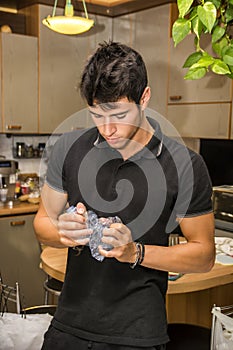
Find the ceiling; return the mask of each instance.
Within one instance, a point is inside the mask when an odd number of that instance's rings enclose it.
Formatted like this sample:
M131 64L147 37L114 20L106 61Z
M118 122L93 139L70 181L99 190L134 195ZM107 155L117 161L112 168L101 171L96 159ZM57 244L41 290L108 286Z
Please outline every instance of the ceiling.
M85 0L88 12L90 13L103 15L113 17L151 8L157 6L174 1L176 0ZM41 4L53 6L54 4L54 0L0 0L0 10L5 11L13 12L17 13L17 10L26 7L36 4ZM83 10L82 0L73 0L72 3L77 11ZM65 0L58 0L58 7L64 7L65 3Z

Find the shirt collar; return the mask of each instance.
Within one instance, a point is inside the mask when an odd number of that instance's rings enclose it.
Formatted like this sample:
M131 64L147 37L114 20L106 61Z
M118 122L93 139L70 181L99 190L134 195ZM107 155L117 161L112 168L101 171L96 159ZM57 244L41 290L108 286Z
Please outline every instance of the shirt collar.
M159 157L162 151L163 145L163 134L160 127L159 123L155 120L153 118L147 117L148 120L154 130L154 133L152 137L146 146L140 151L131 157L130 159L136 160L142 157L149 159L151 159L155 157ZM112 149L111 148L101 134L98 133L97 137L94 143L94 146L100 149L108 148Z

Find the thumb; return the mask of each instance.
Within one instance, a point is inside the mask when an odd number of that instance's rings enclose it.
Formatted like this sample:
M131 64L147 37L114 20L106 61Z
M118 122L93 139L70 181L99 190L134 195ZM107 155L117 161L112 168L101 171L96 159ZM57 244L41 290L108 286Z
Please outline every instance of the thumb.
M78 203L77 203L76 207L77 209L77 213L81 215L82 215L86 212L86 208L84 204L80 202Z

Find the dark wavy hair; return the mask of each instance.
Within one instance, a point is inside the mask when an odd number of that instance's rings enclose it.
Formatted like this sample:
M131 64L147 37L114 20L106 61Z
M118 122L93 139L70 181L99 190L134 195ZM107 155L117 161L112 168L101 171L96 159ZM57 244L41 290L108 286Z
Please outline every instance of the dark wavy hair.
M87 101L88 105L93 106L94 101L99 104L118 101L120 98L127 97L129 101L139 104L141 96L148 83L147 72L144 62L140 54L133 49L121 43L111 41L100 44L95 53L89 58L85 67L81 78L80 89L82 97Z

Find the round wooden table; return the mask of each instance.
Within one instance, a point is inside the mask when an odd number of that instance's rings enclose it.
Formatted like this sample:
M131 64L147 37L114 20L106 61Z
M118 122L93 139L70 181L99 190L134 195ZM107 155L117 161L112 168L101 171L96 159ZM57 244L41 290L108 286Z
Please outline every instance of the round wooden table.
M65 273L66 269L67 255L68 249L66 248L55 248L47 246L43 248L41 255L41 268L45 271L47 275L51 276L51 277L63 282L64 280Z
M168 320L169 323L186 323L195 324L211 328L211 318L212 320L211 310L214 304L221 306L233 304L233 265L226 265L216 264L211 271L206 273L198 273L186 274L175 281L169 281L166 301ZM64 281L66 267L67 253L67 248L59 248L45 247L41 254L41 267L48 275L61 281Z

